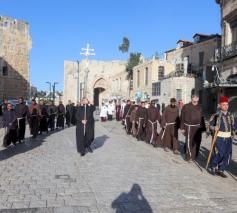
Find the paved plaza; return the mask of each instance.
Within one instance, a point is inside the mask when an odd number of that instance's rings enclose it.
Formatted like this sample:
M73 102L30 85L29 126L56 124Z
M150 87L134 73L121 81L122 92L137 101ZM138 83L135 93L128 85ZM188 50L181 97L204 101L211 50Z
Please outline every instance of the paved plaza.
M205 164L205 159L209 146L210 137L203 136L204 140L199 161L200 167L193 163L188 163L184 161L182 156L174 156L172 152L166 153L160 148L155 148L126 135L120 123L114 121L103 124L96 122L96 138L93 145L94 153L89 153L82 159L76 151L75 134L75 127L68 128L48 135L41 135L35 140L27 138L25 143L8 149L0 149L0 213L23 212L67 213L78 212L108 213L112 212L121 213L147 213L202 212L224 213L237 212L237 170L236 139L233 146L234 153L227 179L211 176L203 168Z

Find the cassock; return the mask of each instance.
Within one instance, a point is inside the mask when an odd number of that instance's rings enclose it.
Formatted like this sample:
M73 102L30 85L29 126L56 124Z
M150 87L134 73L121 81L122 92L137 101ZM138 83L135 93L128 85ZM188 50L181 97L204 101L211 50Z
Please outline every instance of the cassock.
M24 140L25 136L26 123L26 119L29 114L29 110L27 106L26 107L25 103L20 103L16 105L15 111L18 123L18 128L17 133L19 142L21 142L21 140Z
M65 108L63 104L59 104L57 108L57 128L60 127L64 128L64 120L65 112Z
M34 136L32 137L36 137L38 135L39 127L39 108L38 104L32 104L29 108L29 116L28 120L30 129L30 134Z
M66 104L66 123L68 127L71 125L71 121L73 113L73 105L72 104L68 104L67 106Z
M205 124L200 105L196 106L191 103L184 105L182 110L181 113L181 124L180 128L181 130L185 130L185 145L184 149L185 153L185 159L188 160L192 159L195 160L198 155L201 143L202 137L202 132L205 131Z
M85 154L86 148L88 148L94 140L94 129L95 125L94 116L93 114L95 110L95 107L92 105L83 105L78 108L76 115L77 124L76 127L76 135L77 151L82 154ZM81 122L84 120L86 120L86 124L85 125Z
M146 129L146 137L145 141L148 143L152 144L156 144L155 143L157 139L157 134L158 136L157 130L158 122L159 124L161 120L161 116L159 112L156 107L151 105L147 110L147 114Z
M132 106L131 104L127 104L124 109L124 112L123 117L125 124L124 122L125 126L125 129L127 133L128 134L132 133L131 132L132 124L130 121L130 118L131 114Z
M48 132L48 114L46 106L43 104L44 105L39 105L40 122L39 128L40 134L43 132Z
M130 122L132 123L132 134L135 138L137 134L137 130L136 115L137 109L136 109L133 107L130 118Z
M144 107L139 107L138 111L137 109L136 117L136 121L138 125L137 138L139 140L140 140L144 141L145 139L145 125L147 121L147 109Z
M78 108L77 106L72 105L72 110L71 119L71 123L72 125L76 125L76 115Z
M17 130L18 126L17 122L17 118L14 110L10 110L9 112L8 110L3 113L3 127L4 127L6 131L5 130L5 135L3 141L3 146L6 147L10 145L11 143L16 144L17 140L18 140L17 135Z
M120 121L121 119L121 105L120 104L116 104L115 110L116 112L116 121Z
M48 108L48 126L52 132L55 128L55 119L57 111L57 109L55 105L49 105Z
M179 148L178 135L178 131L180 123L179 114L179 108L176 106L172 106L170 105L166 107L162 115L161 123L161 127L162 129L158 138L156 146L162 146L165 148L172 148L174 152L176 149L178 152Z

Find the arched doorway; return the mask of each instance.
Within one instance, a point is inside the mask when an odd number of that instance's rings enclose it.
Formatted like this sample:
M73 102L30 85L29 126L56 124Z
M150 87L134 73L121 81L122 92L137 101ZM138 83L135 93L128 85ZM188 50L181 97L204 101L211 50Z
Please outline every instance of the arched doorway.
M107 90L107 83L105 79L101 78L97 80L94 85L94 105L96 106L100 106L100 103L101 105L103 99L105 99L108 91Z

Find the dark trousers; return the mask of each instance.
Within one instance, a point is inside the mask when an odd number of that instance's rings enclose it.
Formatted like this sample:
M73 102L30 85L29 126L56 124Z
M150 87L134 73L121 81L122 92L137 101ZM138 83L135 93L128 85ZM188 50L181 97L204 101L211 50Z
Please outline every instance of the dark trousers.
M217 137L216 143L215 146L216 149L212 157L211 163L211 167L215 168L216 166L221 171L225 171L226 167L227 165L228 167L232 154L232 139L230 138L223 138Z

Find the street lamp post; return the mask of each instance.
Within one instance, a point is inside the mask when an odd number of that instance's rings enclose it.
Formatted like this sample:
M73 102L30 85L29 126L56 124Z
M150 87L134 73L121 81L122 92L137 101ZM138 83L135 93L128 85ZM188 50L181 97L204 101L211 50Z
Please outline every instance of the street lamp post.
M51 82L47 82L45 83L49 84L49 97L51 100Z
M77 69L77 103L78 103L80 99L79 94L80 90L79 92L79 61L77 61L77 66L78 64Z
M55 89L57 83L58 85L58 82L54 82L53 85L53 102L55 102Z
M95 56L95 54L94 49L91 49L89 44L88 43L86 48L83 48L81 49L82 51L80 54L86 57L86 67L85 71L84 86L84 97L87 97L87 86L88 82L89 66L89 56Z

